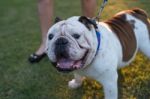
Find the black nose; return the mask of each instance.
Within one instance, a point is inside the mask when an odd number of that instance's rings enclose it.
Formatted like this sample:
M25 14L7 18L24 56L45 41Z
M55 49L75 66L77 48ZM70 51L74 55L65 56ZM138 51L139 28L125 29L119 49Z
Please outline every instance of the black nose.
M57 45L67 45L68 44L68 40L62 37L60 38L58 38L55 43Z
M69 41L66 39L62 37L60 38L58 38L55 43L56 46L55 47L54 52L55 50L55 54L57 58L58 59L63 57L67 58L69 56L68 53L68 45Z

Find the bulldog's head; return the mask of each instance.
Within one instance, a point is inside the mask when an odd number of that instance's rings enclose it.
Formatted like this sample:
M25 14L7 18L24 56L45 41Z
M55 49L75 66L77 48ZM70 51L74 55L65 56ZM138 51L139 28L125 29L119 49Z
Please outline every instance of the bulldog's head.
M51 28L50 28L48 32L46 46L47 54L50 60L56 68L60 71L71 71L79 69L84 67L85 66L90 64L92 60L95 55L97 42L96 37L95 30L94 28L95 24L93 24L91 20L83 16L79 17L72 17L66 20L59 20L57 17L56 22Z

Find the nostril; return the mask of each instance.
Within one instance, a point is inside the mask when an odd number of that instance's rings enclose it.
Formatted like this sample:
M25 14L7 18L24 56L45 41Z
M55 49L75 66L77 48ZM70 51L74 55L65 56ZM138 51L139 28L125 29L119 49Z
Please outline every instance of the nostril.
M64 38L60 37L62 38L58 38L56 41L56 45L64 45L68 44L68 40Z
M62 39L62 44L67 44L68 42L68 40L66 39Z

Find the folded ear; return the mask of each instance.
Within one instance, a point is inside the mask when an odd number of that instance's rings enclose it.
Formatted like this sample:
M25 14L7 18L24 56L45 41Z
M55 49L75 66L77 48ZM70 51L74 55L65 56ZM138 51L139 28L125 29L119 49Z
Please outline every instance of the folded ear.
M79 21L85 25L90 31L92 27L90 26L93 25L95 29L96 28L97 28L96 22L94 20L90 19L86 18L88 17L82 16L79 18Z
M62 21L62 19L58 17L56 17L54 21L54 23L56 23L60 21Z

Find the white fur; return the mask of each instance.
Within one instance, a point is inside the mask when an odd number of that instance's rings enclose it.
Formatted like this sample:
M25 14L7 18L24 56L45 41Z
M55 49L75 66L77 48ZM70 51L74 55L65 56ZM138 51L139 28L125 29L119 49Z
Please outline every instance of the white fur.
M75 73L74 75L75 79L71 79L73 80L69 81L68 86L73 89L80 87L82 84L82 79L83 81L84 77L82 77L79 75Z
M77 73L82 76L86 76L91 77L95 79L100 82L103 86L105 95L105 99L116 99L118 98L117 83L118 76L117 71L117 69L125 66L132 62L139 48L145 55L147 55L150 59L150 42L148 30L145 24L140 20L128 14L126 14L127 18L127 20L135 20L135 26L136 28L134 30L135 33L138 46L137 50L135 52L134 56L127 62L123 62L122 59L123 57L122 52L122 48L120 43L118 39L105 23L100 22L98 26L99 30L101 34L101 40L100 49L94 60L91 64L91 65L86 67L86 68L76 71L75 73ZM74 83L69 83L72 84L71 86L77 85Z

